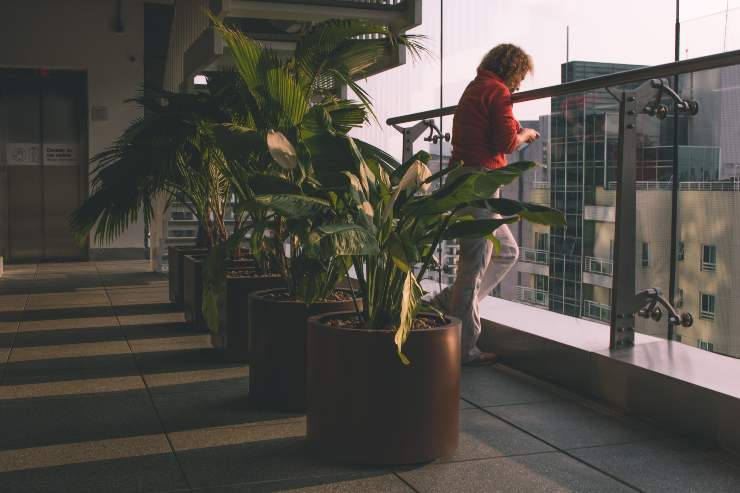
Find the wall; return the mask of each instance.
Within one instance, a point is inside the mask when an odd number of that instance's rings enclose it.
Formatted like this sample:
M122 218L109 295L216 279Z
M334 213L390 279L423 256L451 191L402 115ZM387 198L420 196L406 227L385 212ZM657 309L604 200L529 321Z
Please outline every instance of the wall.
M0 67L61 68L88 71L88 107L103 106L108 108L108 121L88 121L89 156L96 154L110 145L134 119L140 116L140 111L123 101L136 95L143 83L144 25L143 0L131 0L124 2L124 33L116 34L111 26L116 14L116 0L11 0L0 3ZM110 244L104 245L91 244L91 249L103 247L113 248L144 249L144 231L143 222L133 225L120 237Z

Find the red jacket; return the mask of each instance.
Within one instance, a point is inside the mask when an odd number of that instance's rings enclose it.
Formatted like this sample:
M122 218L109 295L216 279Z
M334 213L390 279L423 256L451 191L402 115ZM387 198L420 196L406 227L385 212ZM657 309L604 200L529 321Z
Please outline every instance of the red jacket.
M513 152L516 147L516 136L522 128L512 114L511 92L496 74L479 68L478 75L466 88L458 104L453 121L452 150L452 162L462 161L465 165L480 166L492 169L503 167L507 162L505 155Z

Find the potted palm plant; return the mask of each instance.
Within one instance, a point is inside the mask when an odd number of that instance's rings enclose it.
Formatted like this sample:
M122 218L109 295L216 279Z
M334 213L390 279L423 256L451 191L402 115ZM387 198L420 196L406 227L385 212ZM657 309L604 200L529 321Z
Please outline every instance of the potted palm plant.
M551 225L564 225L562 214L548 207L492 197L496 190L535 165L530 162L519 162L494 171L452 175L442 187L432 193L426 193L430 184L451 169L432 175L426 165L429 155L423 152L388 175L382 167L356 154L357 171L347 177L351 186L337 201L340 207L353 213L355 222L373 233L379 248L374 253L353 256L353 265L362 296L362 308L351 312L314 316L309 321L307 349L308 367L307 383L308 389L307 418L308 440L316 451L339 461L363 463L416 463L450 455L457 448L460 368L460 322L454 317L422 310L421 298L424 292L418 281L432 264L435 251L441 240L492 236L497 226L523 219ZM502 219L477 219L462 212L467 207L483 207L502 214Z
M78 241L84 242L93 230L96 240L103 242L110 241L124 231L132 223L142 218L148 225L155 214L155 205L159 197L164 197L164 203L180 202L189 210L199 223L197 244L193 247L171 247L168 253L171 302L182 306L184 289L183 263L185 254L203 255L214 245L224 240L228 234L225 217L228 207L229 187L214 162L219 158L219 152L210 136L207 125L217 122L229 121L231 117L226 108L227 103L222 86L214 86L220 90L193 94L183 94L164 91L149 92L131 100L143 110L143 116L132 123L110 148L93 157L92 195L73 213L71 219ZM235 214L234 219L237 229L243 219L242 215Z
M329 187L341 181L341 172L351 169L351 163L343 162L335 152L337 144L350 129L365 123L368 96L354 81L394 46L402 43L415 52L421 49L411 36L398 35L385 27L354 20L325 22L314 25L297 44L294 56L281 58L239 32L226 27L213 19L230 49L243 88L244 114L238 124L221 125L213 131L220 137L230 183L240 205L261 220L255 222L250 234L253 253L259 258L265 256L272 258L285 283L284 289L250 294L248 303L250 368L250 395L253 403L281 409L303 409L305 400L305 361L306 319L313 314L354 307L360 301L335 287L345 277L348 265L347 256L369 253L375 243L363 228L347 222L348 215L337 214L332 204L336 195ZM354 88L361 101L355 103L335 97L339 83ZM209 297L212 307L224 306L217 296ZM215 309L209 309L214 328L219 326Z

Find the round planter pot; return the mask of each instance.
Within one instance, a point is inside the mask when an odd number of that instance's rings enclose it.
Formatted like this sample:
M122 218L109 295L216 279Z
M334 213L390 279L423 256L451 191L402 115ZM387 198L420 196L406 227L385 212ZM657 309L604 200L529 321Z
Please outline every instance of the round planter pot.
M174 304L177 308L183 308L183 281L184 283L183 268L184 256L191 254L207 253L208 249L189 246L168 246L168 268L169 296L170 302Z
M393 331L370 331L330 326L324 322L333 315L322 315L309 318L307 355L307 433L309 443L317 453L335 461L363 464L405 464L425 462L452 455L458 446L460 382L460 320L446 316L449 323L440 327L412 331L404 347L404 352L411 361L411 365L403 365L396 354Z
M182 273L183 279L183 305L185 321L198 330L208 331L202 312L203 280L203 266L206 253L199 253L184 256Z
M290 301L270 298L270 294L284 290L276 289L252 293L249 298L250 368L249 384L251 403L257 406L276 410L293 411L304 411L306 403L306 363L307 321L311 316L340 311L354 311L354 304L352 300L319 302L309 305L298 301Z
M249 360L249 342L248 309L249 305L248 301L250 294L257 291L284 287L284 280L281 275L258 276L243 276L235 277L227 276L226 283L227 295L226 307L227 313L227 324L220 333L211 335L211 342L214 347L222 350L224 359L230 362L245 362Z

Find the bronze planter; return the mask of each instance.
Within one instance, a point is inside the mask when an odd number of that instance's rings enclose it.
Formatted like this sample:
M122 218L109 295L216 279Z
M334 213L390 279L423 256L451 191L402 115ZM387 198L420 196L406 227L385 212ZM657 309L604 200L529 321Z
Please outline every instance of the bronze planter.
M183 263L183 303L185 319L194 329L207 331L206 323L202 311L203 281L203 267L206 254L200 254L185 255Z
M168 246L168 268L169 296L170 302L174 304L177 308L183 308L183 284L184 280L183 273L183 264L185 255L202 253L207 253L208 249L204 248L189 246Z
M309 444L318 453L334 461L364 464L405 464L425 462L452 455L458 446L460 382L460 320L446 316L449 322L446 326L412 331L404 347L404 352L412 363L404 367L395 351L393 331L370 331L329 326L323 322L333 315L310 317L308 330L307 409L307 432Z
M309 305L296 301L291 301L267 298L268 294L284 290L276 289L252 293L249 298L250 364L250 375L249 380L250 400L255 406L284 411L304 411L306 403L306 361L307 321L309 317L336 311L350 311L354 309L353 300L319 302Z
M222 350L224 358L231 362L246 362L249 358L249 351L248 300L251 293L262 290L278 288L285 286L284 279L279 275L253 275L251 276L227 276L226 283L226 303L227 321L221 332L217 334L211 334L211 342L214 347Z

